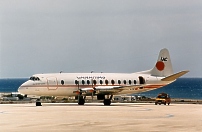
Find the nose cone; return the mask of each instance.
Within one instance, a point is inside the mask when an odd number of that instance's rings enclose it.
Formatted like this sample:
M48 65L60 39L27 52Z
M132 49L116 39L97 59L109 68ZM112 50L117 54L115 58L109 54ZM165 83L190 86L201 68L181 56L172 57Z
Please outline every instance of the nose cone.
M28 86L27 88L28 84L27 86L28 81L24 83L18 88L18 92L22 94L27 94Z
M22 85L18 88L18 92L22 94L24 94L23 91L23 87L21 87Z
M22 85L18 88L18 92L22 94L25 94L24 86L23 88Z

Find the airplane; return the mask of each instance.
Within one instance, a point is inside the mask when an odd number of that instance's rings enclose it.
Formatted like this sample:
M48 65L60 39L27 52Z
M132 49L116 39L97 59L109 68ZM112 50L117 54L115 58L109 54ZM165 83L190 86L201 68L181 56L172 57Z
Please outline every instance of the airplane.
M186 70L174 74L169 53L169 51L165 48L160 51L160 52L156 63L152 69L144 71L133 73L62 73L36 74L30 77L30 79L22 84L18 89L19 93L26 95L49 96L65 96L69 97L73 96L78 97L78 105L84 105L86 96L92 96L92 98L97 95L97 100L103 100L104 105L111 105L111 101L114 95L135 94L152 90L160 88L169 84L173 82L178 78L190 71Z

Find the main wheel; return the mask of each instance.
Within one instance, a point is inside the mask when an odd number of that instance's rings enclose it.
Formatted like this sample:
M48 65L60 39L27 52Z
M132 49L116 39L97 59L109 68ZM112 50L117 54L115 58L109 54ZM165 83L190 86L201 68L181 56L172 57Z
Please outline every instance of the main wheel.
M36 102L36 106L42 106L39 98L38 100L37 98Z
M110 105L111 104L111 100L109 99L104 99L104 105Z
M41 103L42 102L36 102L36 106L42 106Z
M82 98L84 97L80 97L78 100L78 105L84 105L85 103L85 99Z

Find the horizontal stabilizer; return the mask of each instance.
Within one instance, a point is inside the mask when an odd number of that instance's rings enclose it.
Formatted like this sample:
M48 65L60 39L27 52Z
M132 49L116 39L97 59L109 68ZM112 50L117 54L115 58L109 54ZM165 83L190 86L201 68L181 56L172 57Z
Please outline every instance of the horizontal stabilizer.
M160 80L165 81L173 81L178 78L189 72L190 71L182 71L180 72L179 72L175 74L169 76L162 79Z

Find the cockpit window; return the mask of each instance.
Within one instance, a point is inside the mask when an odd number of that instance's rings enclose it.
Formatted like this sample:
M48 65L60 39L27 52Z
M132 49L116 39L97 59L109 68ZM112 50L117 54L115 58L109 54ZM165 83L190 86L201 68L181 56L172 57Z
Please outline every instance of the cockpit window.
M35 81L39 81L40 80L39 77L35 77L34 76L30 77L30 80Z

